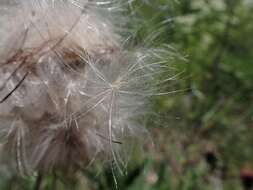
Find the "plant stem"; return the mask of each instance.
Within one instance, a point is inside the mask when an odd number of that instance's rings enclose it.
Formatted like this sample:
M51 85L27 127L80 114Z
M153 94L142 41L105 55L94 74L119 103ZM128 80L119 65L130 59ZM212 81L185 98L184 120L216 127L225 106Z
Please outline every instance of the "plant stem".
M52 184L52 188L50 189L55 190L57 189L57 176L54 172L53 177Z
M41 185L42 181L42 177L43 179L42 174L39 173L36 179L36 184L35 182L34 190L40 190Z

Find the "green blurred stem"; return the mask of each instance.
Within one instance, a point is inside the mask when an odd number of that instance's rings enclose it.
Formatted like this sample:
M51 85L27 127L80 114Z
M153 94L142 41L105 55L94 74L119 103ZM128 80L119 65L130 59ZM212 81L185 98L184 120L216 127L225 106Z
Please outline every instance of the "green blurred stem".
M50 189L55 190L57 189L57 176L54 172L53 177L52 184L52 188Z
M36 179L36 184L35 182L34 190L40 190L41 185L43 177L42 174L39 173Z

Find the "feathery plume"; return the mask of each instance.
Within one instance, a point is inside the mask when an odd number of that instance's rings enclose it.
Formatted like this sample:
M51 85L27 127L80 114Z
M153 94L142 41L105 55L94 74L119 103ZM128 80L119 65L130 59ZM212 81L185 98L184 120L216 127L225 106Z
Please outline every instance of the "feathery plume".
M166 54L168 50L141 48L127 49L124 45L125 39L119 34L119 25L123 25L124 19L120 17L121 1L57 0L20 0L12 6L1 6L6 7L3 28L0 33L6 39L0 42L0 79L0 128L2 144L2 156L10 155L10 160L14 161L17 170L23 175L29 175L35 171L47 173L57 170L68 172L76 171L80 167L85 167L95 159L114 161L119 169L125 164L121 155L128 143L129 139L137 139L146 131L139 126L135 119L145 111L144 105L147 97L155 95L164 95L172 93L158 87L174 79L174 75L162 80L160 76L167 74L169 66L165 64L162 54ZM15 15L10 15L15 10Z

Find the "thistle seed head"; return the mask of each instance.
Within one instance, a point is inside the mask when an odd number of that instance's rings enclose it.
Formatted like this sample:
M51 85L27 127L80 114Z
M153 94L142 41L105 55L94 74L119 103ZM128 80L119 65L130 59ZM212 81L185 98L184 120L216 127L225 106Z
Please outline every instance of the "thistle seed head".
M71 172L86 166L95 159L114 161L119 168L124 165L122 155L129 143L129 139L139 139L145 132L136 121L137 117L144 113L144 106L146 98L150 96L167 94L167 91L157 92L158 86L174 78L158 80L162 68L166 67L163 63L161 56L165 51L156 49L138 48L131 50L126 50L123 43L124 40L117 31L115 22L111 18L119 20L121 17L113 17L113 6L117 7L120 2L77 0L21 0L12 7L17 16L10 17L7 13L4 23L9 22L9 26L5 25L1 32L6 40L1 42L0 89L0 129L3 149L1 154L11 159L20 173L26 175L34 171L47 173L56 170ZM11 27L13 32L8 32Z

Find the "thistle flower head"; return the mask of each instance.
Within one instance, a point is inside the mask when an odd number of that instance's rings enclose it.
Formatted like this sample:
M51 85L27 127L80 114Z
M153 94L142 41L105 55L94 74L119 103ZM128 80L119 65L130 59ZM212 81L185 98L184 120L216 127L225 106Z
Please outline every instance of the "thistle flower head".
M111 16L113 12L112 6L118 6L119 1L115 3L106 1L70 0L20 0L19 4L15 6L16 17L5 16L12 22L1 31L6 40L1 44L0 89L0 117L1 121L0 128L3 146L2 155L10 155L16 167L21 174L29 174L34 171L49 172L56 170L61 170L69 172L88 165L93 159L112 160L120 167L123 163L121 155L130 138L138 138L145 130L139 127L136 121L137 116L144 112L144 104L147 96L164 94L168 92L157 92L158 85L174 79L156 80L161 72L161 68L165 67L160 55L166 51L138 48L131 50L126 50L123 45L124 40L118 33L113 19L121 19ZM15 32L9 33L9 27Z

